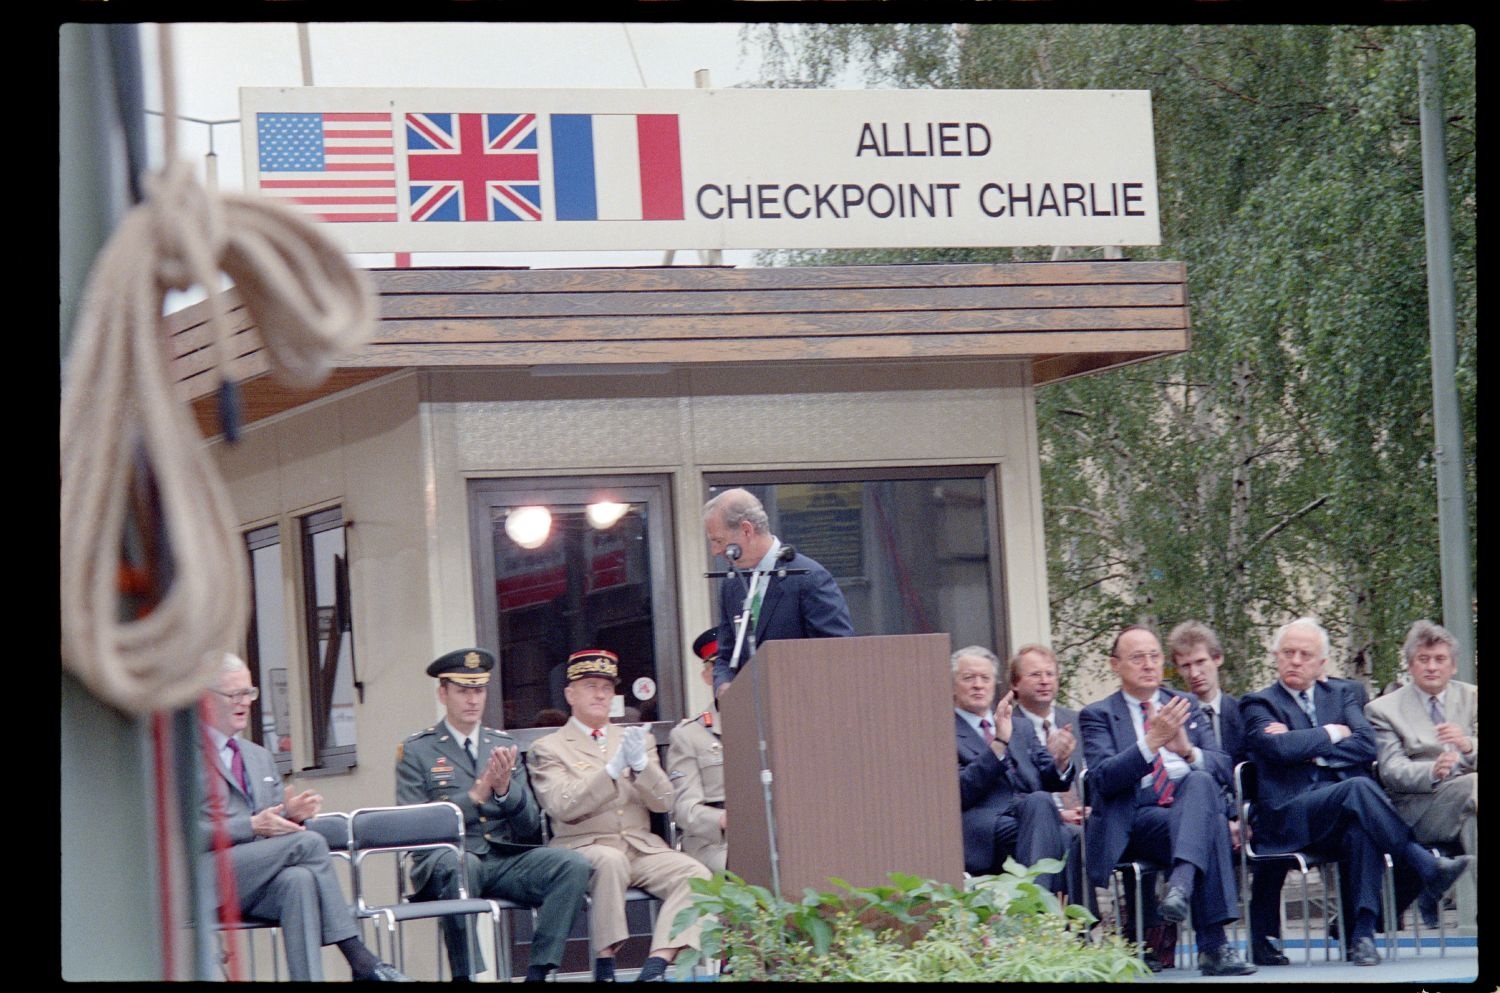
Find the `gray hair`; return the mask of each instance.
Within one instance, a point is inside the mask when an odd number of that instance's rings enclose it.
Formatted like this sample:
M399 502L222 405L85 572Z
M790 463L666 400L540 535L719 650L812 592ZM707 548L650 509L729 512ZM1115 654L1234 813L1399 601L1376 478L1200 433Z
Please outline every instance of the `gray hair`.
M1316 635L1319 641L1320 655L1321 659L1328 659L1330 651L1330 644L1329 637L1325 629L1314 619L1310 617L1300 617L1278 628L1272 637L1271 650L1273 654L1278 653L1285 634L1294 627L1303 627L1310 628Z
M1418 649L1430 647L1437 644L1446 644L1452 654L1457 655L1458 645L1456 638L1444 627L1426 619L1422 619L1415 622L1408 631L1403 646L1403 655L1406 665L1410 665Z
M220 675L231 672L240 671L248 671L249 667L247 663L236 654L228 652L223 652L218 671Z
M717 512L725 528L732 530L737 529L741 521L749 521L755 533L764 534L769 532L769 519L760 500L747 490L740 488L733 488L716 495L706 503L703 509L703 518L705 522Z
M986 660L991 666L993 675L998 685L1001 678L1001 664L997 655L989 649L982 646L974 645L955 651L950 657L950 672L956 676L960 660L964 658L976 658Z

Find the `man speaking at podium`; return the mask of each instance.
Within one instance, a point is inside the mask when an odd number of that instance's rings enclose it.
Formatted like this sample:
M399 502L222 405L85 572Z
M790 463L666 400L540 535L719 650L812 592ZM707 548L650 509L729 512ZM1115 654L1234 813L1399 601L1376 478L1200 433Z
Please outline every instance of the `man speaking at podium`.
M770 640L852 636L854 632L845 597L828 570L771 534L768 517L759 499L745 489L733 488L714 496L703 508L703 519L710 552L729 561L732 573L721 582L718 633L719 655L714 667L714 694L717 698L738 673L732 666L737 636L736 618L745 608L752 575L757 579L754 594L749 599L750 620L739 659L741 669L752 658L755 646ZM787 575L776 575L777 569L786 569Z

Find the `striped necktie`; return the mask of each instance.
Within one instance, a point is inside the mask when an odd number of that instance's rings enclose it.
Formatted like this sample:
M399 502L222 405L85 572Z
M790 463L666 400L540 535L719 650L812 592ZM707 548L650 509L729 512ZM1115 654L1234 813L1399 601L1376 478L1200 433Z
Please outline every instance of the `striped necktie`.
M1151 770L1151 787L1158 806L1168 806L1172 805L1175 785L1170 779L1159 750L1158 749ZM1143 731L1148 731L1150 726L1150 713L1149 702L1141 701L1143 724Z

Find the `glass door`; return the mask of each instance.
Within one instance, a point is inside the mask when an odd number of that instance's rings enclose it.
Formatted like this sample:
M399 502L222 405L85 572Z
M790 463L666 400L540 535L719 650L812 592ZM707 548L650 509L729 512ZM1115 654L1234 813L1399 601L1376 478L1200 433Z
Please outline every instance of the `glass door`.
M499 663L487 702L485 722L508 730L562 724L569 712L563 696L565 662L571 653L588 648L608 649L620 657L621 681L614 709L616 716L633 721L676 720L682 716L681 660L684 649L676 644L678 631L668 476L605 476L470 480L469 505L480 645L494 651Z

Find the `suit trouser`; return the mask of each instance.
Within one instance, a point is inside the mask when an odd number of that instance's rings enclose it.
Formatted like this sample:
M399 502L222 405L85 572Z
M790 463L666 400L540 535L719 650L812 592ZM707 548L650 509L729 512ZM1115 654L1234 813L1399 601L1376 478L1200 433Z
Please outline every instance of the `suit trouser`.
M1417 880L1430 864L1430 857L1412 841L1411 832L1378 784L1368 777L1357 777L1318 786L1301 794L1283 809L1287 818L1306 822L1309 838L1305 848L1312 853L1339 857L1341 875L1345 875L1345 913L1352 921L1361 911L1380 918L1385 853L1391 853L1397 866L1412 870L1410 879ZM1415 885L1407 886L1415 894Z
M464 855L470 896L504 899L538 908L531 947L530 963L555 968L561 964L566 941L589 884L590 870L587 860L570 851L552 848L538 848L512 854L490 853L482 857L468 851ZM485 964L474 934L472 916L448 917L440 919L453 976L470 976L485 969ZM442 852L433 861L428 879L418 896L424 899L455 899L458 895L452 852Z
M277 921L282 930L290 980L299 981L322 981L321 947L356 936L358 930L337 878L325 839L314 831L303 831L237 844L229 849L241 912L254 917Z
M1200 933L1236 919L1235 878L1227 822L1217 781L1207 772L1194 770L1175 782L1173 803L1165 808L1146 801L1135 808L1129 839L1119 861L1139 859L1170 868L1181 862L1189 862L1199 871L1190 902L1192 924Z
M618 845L595 843L574 850L585 857L593 868L589 924L594 948L603 949L619 943L629 936L625 910L625 892L631 885L643 889L662 900L652 938L651 950L679 947L699 947L700 926L695 923L678 935L672 936L672 923L679 912L691 904L690 879L711 877L709 870L696 859L672 849L655 849L644 853L621 840Z
M1410 825L1415 840L1424 845L1436 845L1457 841L1465 854L1477 855L1478 773L1446 777L1431 794L1392 794L1392 799L1401 818ZM1477 905L1477 866L1459 878L1456 892L1461 924L1474 924Z
M993 847L985 864L971 864L965 868L972 875L988 875L1002 871L1006 858L1013 856L1021 865L1030 866L1043 859L1062 859L1068 850L1062 823L1051 795L1040 791L1019 795L1009 812L996 815L994 822ZM1064 881L1060 882L1055 874L1039 876L1036 883L1051 893L1068 884Z

